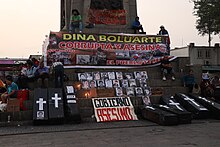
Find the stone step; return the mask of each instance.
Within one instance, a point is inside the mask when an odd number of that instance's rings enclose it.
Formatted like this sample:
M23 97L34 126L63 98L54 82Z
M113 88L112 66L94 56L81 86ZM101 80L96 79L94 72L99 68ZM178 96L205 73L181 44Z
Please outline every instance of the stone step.
M160 72L148 72L148 75L149 79L162 79L162 73ZM175 72L175 78L178 79L182 79L184 75L183 73L179 72ZM170 74L169 76L168 74L168 78L171 78Z
M160 98L161 96L152 95L151 97L150 95L150 100L152 104L159 104L160 102Z
M149 78L148 83L149 86L152 87L173 87L174 85L174 87L178 86L181 87L182 85L182 80L178 79L174 80L174 81L170 79L166 78L168 79L165 81L164 81L161 79L153 79Z
M89 117L92 118L94 114L94 111L93 107L80 107L79 110L81 117L81 118L85 118Z
M23 102L24 107L28 110L32 110L33 108L33 100L27 100Z
M96 26L93 28L83 28L83 33L96 33L94 34L99 33L99 34L108 33L123 33L121 32L131 34L135 33L134 32L134 30L130 28L127 28L127 26L118 27L112 26L113 27L109 26L108 27L107 29L105 26L101 27L102 26L96 27ZM76 31L78 31L77 29Z
M163 87L164 89L164 93L162 94L167 95L175 95L177 93L187 93L188 92L188 88L184 87L177 86L175 87Z
M77 101L79 108L84 107L93 107L92 102L92 100L90 99L79 98L78 100L77 98Z
M0 115L0 122L6 122L10 120L11 121L21 121L32 120L33 118L33 111L31 110L29 110L27 111L11 112L1 112Z
M34 90L29 90L29 99L27 99L33 101L34 97Z
M176 87L151 87L152 91L154 90L152 89L159 89L163 92L160 94L165 95L175 95L177 93L187 93L188 92L188 88L186 87L178 86L174 86Z
M143 68L139 69L134 69L136 70L133 69L129 71L125 70L121 70L119 71L127 72L142 71L147 71L148 75L149 78L152 79L162 79L162 76L161 69L157 67L153 67L155 68L148 68L150 69L146 68L148 69ZM75 71L73 71L69 69L64 73L69 77L69 81L67 82L76 81L78 80L77 73L76 75ZM175 76L177 79L181 79L182 78L184 74L182 72L176 71L175 72ZM77 70L77 72L88 72L88 69L80 69L82 70ZM105 69L107 70L99 69L101 70L97 70L100 71L106 72L110 71L114 71L116 70ZM96 71L91 69L92 73L93 72Z

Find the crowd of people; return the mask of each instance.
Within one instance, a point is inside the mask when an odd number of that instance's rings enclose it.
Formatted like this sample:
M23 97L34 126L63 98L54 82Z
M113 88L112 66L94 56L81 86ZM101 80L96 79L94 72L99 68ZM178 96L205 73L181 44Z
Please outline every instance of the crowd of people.
M43 62L39 62L38 60L34 59L30 60L27 60L25 64L21 64L20 63L19 72L16 78L15 78L11 75L6 75L6 76L2 74L0 76L0 112L5 111L7 106L7 102L9 98L15 98L17 97L17 93L19 89L31 89L30 84L31 83L36 83L38 84L33 86L35 87L42 88L48 88L48 86L49 78L52 74L55 82L54 85L57 88L63 87L63 81L68 78L66 78L64 73L63 64L60 62L54 62L54 64L49 68L45 66Z
M190 69L182 78L183 86L186 87L187 87L189 93L197 94L198 95L218 101L220 101L216 98L220 96L220 78L216 75L212 78L210 78L208 73L203 73L201 82L197 81L192 69ZM165 81L166 81L168 77L172 77L171 78L174 82L175 78L175 74L171 61L169 60L169 56L166 55L165 54L161 60L161 66L162 80Z
M75 33L77 28L78 30L79 28L79 33L82 33L83 29L82 17L80 13L77 9L73 9L71 13L69 28L69 33ZM138 16L136 16L134 20L131 24L131 28L134 30L134 34L146 34L146 32L145 32L141 23ZM161 25L160 28L158 35L169 35L168 31L167 31L163 25ZM89 24L84 27L86 28L94 28L95 26L95 24L89 23ZM62 21L63 23L62 27L63 29L64 25L65 20Z

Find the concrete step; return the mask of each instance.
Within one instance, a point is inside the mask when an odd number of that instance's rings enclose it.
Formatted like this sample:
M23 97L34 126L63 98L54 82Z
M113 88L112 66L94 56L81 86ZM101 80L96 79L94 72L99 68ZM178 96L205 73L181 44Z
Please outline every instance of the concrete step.
M177 93L187 93L188 92L188 88L184 87L177 86L175 87L164 87L164 95L175 95Z
M188 92L188 88L179 86L174 86L176 87L151 87L152 91L154 89L159 89L163 92L159 95L175 95L177 93L187 93Z
M156 95L152 96L154 95L150 96L150 100L152 104L156 104L160 103L160 97L162 96L154 96Z
M82 107L93 107L92 102L92 100L90 99L78 98L80 99L77 99L78 106L81 108Z
M162 73L160 72L148 72L148 75L149 79L162 79ZM183 79L181 78L185 75L183 73L179 72L175 72L175 78L178 79ZM171 78L170 74L169 76L168 74L168 78Z
M179 79L177 79L174 81L170 79L168 79L165 81L164 81L161 79L153 79L149 78L148 83L149 86L152 87L173 87L180 86L181 88L182 84L182 81Z
M33 108L33 100L27 100L23 102L24 107L28 110L32 110Z
M34 96L34 90L29 90L29 96L28 100L32 100L33 102Z
M90 118L94 117L94 111L93 107L80 107L79 110L81 117L81 118L85 118L89 117Z
M97 27L96 26L93 28L83 28L83 33L101 33L99 34L108 33L122 33L122 32L124 33L133 34L134 31L132 30L134 29L128 28L125 26L120 27L116 27L112 26L112 27L110 26L107 28L103 26L102 28L101 26Z
M33 118L33 111L31 110L29 110L27 111L11 112L1 112L0 115L0 122L15 121L21 121L32 120Z

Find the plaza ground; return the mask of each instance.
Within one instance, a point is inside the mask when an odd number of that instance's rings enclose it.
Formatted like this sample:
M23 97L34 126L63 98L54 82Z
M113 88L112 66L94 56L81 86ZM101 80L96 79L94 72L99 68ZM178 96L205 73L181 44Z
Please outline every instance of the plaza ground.
M0 139L1 147L12 147L10 146L23 147L28 146L32 147L44 146L42 147L53 146L61 147L68 146L87 146L91 147L96 146L126 146L161 147L159 146L168 147L220 147L220 120L193 120L192 124L187 124L175 126L160 126L154 123L145 120L133 121L110 122L106 123L95 123L95 122L76 124L55 125L45 126L39 126L25 125L19 124L15 126L0 127Z

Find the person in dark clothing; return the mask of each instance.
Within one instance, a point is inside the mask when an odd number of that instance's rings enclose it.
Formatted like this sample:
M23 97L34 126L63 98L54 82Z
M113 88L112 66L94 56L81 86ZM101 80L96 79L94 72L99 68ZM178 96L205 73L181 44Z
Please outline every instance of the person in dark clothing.
M55 88L62 88L63 87L64 77L64 68L62 63L60 62L54 62L52 66L51 67L52 73L54 74L55 82Z
M189 93L192 93L193 87L195 84L196 83L195 78L193 72L193 70L189 70L189 73L183 77L183 83L184 87L188 87L189 91Z
M209 98L213 98L214 93L214 89L213 86L209 80L209 76L208 73L203 73L202 76L202 82L200 84L201 92L201 96L204 97Z
M157 35L165 35L169 37L166 37L165 44L166 42L167 48L167 55L170 55L170 39L168 31L167 31L163 25L161 25L160 28L159 34Z
M44 62L40 62L40 63L36 70L35 75L38 85L38 87L44 88L48 88L49 75L49 71L48 67L44 66Z
M163 25L161 25L160 28L159 35L169 35L168 31L167 31Z
M214 94L214 87L209 80L209 76L208 73L203 73L202 76L202 82L200 83L201 95L203 97L209 98L213 98Z
M26 65L22 65L20 66L21 70L19 76L18 75L18 80L17 82L20 89L25 89L30 88L29 83L34 82L36 78L35 77L35 73L37 68L36 68L31 60L27 60L26 63Z
M166 54L161 61L161 68L164 82L165 80L166 82L166 78L167 74L170 74L172 76L172 80L175 80L175 77L173 76L175 76L173 68L171 62L170 62L168 57Z
M135 35L138 30L138 33L140 29L143 34L144 32L143 28L139 20L139 17L137 16L134 21L132 25L132 29L134 29L134 33Z

